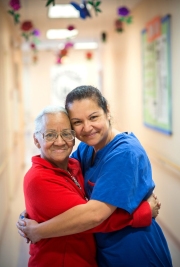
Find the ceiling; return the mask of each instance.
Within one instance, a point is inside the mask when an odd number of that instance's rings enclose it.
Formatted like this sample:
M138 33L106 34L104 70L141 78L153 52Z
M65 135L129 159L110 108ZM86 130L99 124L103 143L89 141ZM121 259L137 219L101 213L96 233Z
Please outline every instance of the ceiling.
M63 41L61 40L48 40L46 37L46 31L51 28L54 29L59 29L66 28L70 25L74 25L77 30L78 28L78 36L73 40L77 42L90 41L99 41L102 32L105 32L109 30L114 28L114 21L118 18L117 13L117 8L121 6L127 6L131 10L142 0L102 0L100 6L101 12L96 16L92 9L91 13L92 17L90 19L89 17L84 20L80 18L74 19L52 19L48 18L48 7L46 7L47 0L20 0L21 4L21 9L17 12L20 13L20 21L31 20L36 28L40 30L41 35L40 37L41 45L44 49L53 48L55 44ZM1 5L7 10L9 9L9 0L0 0ZM55 4L69 4L72 0L55 0ZM75 2L80 4L82 0L75 0ZM16 27L20 27L19 23Z

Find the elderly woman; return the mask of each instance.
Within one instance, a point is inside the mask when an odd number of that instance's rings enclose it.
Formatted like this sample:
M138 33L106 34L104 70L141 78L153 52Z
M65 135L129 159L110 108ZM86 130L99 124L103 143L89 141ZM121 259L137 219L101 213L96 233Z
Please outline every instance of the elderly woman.
M85 194L83 178L80 167L79 162L75 159L69 157L75 142L75 132L71 129L71 125L65 108L49 106L44 109L38 116L35 121L34 143L40 149L40 155L32 157L32 166L26 174L24 180L24 190L26 209L29 218L33 219L41 223L50 219L57 215L62 213L71 208L78 205L84 209L85 206L89 212L88 223L88 229L92 228L94 229L82 233L70 235L62 237L44 239L34 244L30 243L30 257L28 267L36 266L40 267L59 266L70 267L74 266L83 267L97 267L96 258L96 246L93 234L95 232L108 232L120 229L128 225L133 226L146 226L151 224L151 212L150 205L154 207L153 216L156 216L159 206L153 197L149 198L150 206L147 202L143 202L137 210L131 215L122 209L118 209L113 213L114 209L109 205L105 203L100 204L102 212L99 216L94 208L100 202L96 200L91 200L87 202L87 198ZM74 226L74 232L81 232L84 227L83 223L78 229ZM106 220L112 213L114 214ZM104 222L100 225L103 220Z

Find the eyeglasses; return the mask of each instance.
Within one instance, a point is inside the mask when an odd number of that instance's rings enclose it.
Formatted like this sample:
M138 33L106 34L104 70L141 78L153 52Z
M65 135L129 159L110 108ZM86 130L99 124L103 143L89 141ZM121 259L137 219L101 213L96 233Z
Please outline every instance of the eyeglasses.
M66 141L70 141L74 140L76 135L75 136L75 131L71 130L64 130L58 133L55 131L45 131L44 133L38 132L41 133L43 135L43 139L46 141L54 141L58 138L59 134L63 140Z

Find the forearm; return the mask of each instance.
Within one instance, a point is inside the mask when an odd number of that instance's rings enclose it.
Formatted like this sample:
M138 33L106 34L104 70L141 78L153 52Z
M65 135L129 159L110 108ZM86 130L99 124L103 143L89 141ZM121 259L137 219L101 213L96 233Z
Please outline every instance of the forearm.
M40 239L47 238L69 235L85 231L92 228L96 227L109 217L114 211L116 207L94 200L90 200L88 203L79 205L70 209L62 214L59 215L45 222L41 223L34 227L33 231Z

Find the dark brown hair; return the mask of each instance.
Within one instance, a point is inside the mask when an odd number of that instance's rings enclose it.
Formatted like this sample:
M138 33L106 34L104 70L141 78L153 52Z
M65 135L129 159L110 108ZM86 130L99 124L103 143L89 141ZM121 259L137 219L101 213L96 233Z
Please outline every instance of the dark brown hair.
M68 111L68 107L70 103L72 103L76 100L86 99L88 98L94 100L97 104L98 106L102 108L106 115L108 112L108 105L107 100L106 100L98 89L92 86L79 86L74 89L66 96L65 105L66 110Z

